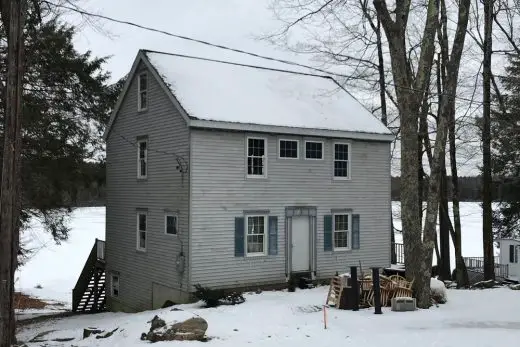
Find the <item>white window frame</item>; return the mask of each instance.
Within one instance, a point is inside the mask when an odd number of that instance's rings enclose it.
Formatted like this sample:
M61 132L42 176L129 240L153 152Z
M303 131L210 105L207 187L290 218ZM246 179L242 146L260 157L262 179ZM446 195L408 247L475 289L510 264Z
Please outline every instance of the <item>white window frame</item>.
M352 146L350 142L333 142L332 151L332 175L334 180L350 180L351 178L351 174L352 152ZM335 176L335 164L336 160L335 157L335 147L337 144L342 145L346 145L348 146L348 150L347 171L347 175L346 177L342 176ZM344 161L342 160L337 160L340 161Z
M145 72L139 73L138 76L138 82L137 80L138 88L138 92L137 96L138 98L137 102L138 106L138 111L145 111L148 107L149 102L148 93L149 81L148 74L145 70ZM141 77L145 75L146 81L146 89L143 90L141 86ZM146 102L146 106L142 108L142 100L141 95L145 93Z
M324 160L325 152L325 148L324 141L317 141L309 140L305 140L304 143L304 159L307 160ZM322 157L320 158L307 158L307 149L306 144L308 143L320 143L322 147Z
M246 158L245 162L246 166L246 177L249 178L267 178L268 160L268 145L267 138L263 137L251 136L247 136L246 139L245 149L246 153L245 154ZM263 165L264 169L263 171L263 175L261 175L249 174L248 169L249 149L249 141L250 139L257 140L263 140L264 142L264 150Z
M137 178L140 179L146 179L149 167L148 166L148 139L142 139L137 141ZM144 155L144 161L146 168L145 173L143 176L141 173L141 159L140 155L141 149L141 145L142 143L146 143L146 147Z
M120 289L120 275L118 274L112 273L110 276L110 293L112 297L119 297ZM115 284L114 278L117 278L117 286ZM115 294L114 289L117 287L117 294Z
M179 230L178 226L179 224L178 215L173 213L167 213L166 215L165 213L164 226L164 233L167 235L173 236L177 236L179 234ZM172 217L175 218L175 229L176 233L172 234L167 232L167 221L168 217Z
M268 238L269 234L268 227L268 215L264 214L249 214L245 216L245 236L244 240L245 244L244 247L246 257L251 257L266 256L268 251ZM248 228L249 224L248 221L250 217L264 217L264 232L263 252L259 252L249 253L248 250ZM259 234L252 234L255 235L261 235Z
M352 249L352 214L348 212L340 212L336 213L333 213L332 218L332 232L333 232L332 236L333 250L336 251L348 251ZM339 216L340 215L347 215L348 217L348 221L347 240L347 247L336 247L335 240L335 233L344 232L344 230L340 230L336 231L336 227L335 216Z
M278 159L289 160L296 160L300 159L300 141L296 139L280 138L278 141ZM291 157L282 157L280 151L281 153L281 143L282 141L291 142L296 142L297 146L297 150L296 152L297 156L295 158Z
M138 211L136 215L136 249L139 251L145 252L147 250L148 236L148 216L147 212L139 211ZM145 230L140 230L139 219L139 218L142 215L146 216L145 217ZM145 246L144 248L140 247L140 239L141 233L145 233Z

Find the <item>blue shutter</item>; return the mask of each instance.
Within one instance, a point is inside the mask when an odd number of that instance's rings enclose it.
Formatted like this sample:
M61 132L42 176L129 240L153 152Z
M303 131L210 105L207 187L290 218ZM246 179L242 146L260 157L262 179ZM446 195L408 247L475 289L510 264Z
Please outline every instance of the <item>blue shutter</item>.
M244 233L245 235L244 224L244 217L236 217L235 220L235 256L238 257L243 257L245 254L245 249L244 251L245 246Z
M278 244L277 246L278 238L278 220L277 216L269 216L268 221L268 234L269 232L268 245L269 246L268 253L270 255L277 255L278 253Z
M353 215L352 216L352 249L359 249L360 247L360 216L359 214L355 214Z
M325 215L324 218L324 251L332 251L333 247L333 239L332 234L333 236L332 227L332 215Z

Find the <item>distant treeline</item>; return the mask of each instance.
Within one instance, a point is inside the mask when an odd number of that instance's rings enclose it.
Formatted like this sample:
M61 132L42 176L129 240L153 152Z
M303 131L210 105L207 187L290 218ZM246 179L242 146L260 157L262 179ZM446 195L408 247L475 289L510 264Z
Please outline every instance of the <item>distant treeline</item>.
M480 176L466 176L464 177L459 177L459 197L460 201L481 201L482 180ZM507 200L511 193L508 187L507 183L502 183L495 179L492 189L493 197L494 200ZM401 181L400 177L392 177L392 186L391 190L392 200L396 201L400 201L400 189ZM448 177L447 187L448 195L448 200L452 199L453 186L451 177ZM427 189L427 181L424 181L423 198L426 199Z

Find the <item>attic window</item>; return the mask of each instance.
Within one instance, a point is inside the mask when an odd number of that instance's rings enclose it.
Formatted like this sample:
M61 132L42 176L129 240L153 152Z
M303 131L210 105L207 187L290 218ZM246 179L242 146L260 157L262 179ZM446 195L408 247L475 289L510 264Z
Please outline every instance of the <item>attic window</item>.
M144 72L140 74L139 73L138 82L138 111L146 110L148 105L147 100L147 95L148 83L147 74L148 73Z
M319 160L323 159L323 142L317 141L305 141L305 158L308 159L315 160Z
M281 158L298 159L298 153L299 141L295 140L280 140L279 143L279 157Z

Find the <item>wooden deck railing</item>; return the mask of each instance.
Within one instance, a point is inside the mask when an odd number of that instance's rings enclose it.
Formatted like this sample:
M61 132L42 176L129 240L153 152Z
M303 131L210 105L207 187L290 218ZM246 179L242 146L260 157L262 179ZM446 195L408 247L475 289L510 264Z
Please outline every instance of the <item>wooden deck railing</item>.
M104 266L105 251L105 241L96 239L82 271L72 292L72 308L73 312L75 312L83 294L87 288L90 280L92 278L94 270L97 266Z
M464 261L467 268L470 269L481 272L484 272L484 257L464 257ZM499 257L495 257L495 265L494 263L495 271L495 277L509 278L509 269L507 264L499 264Z
M395 254L391 256L393 257L392 262L394 264L404 264L404 247L402 243L394 243L394 246L393 244Z

